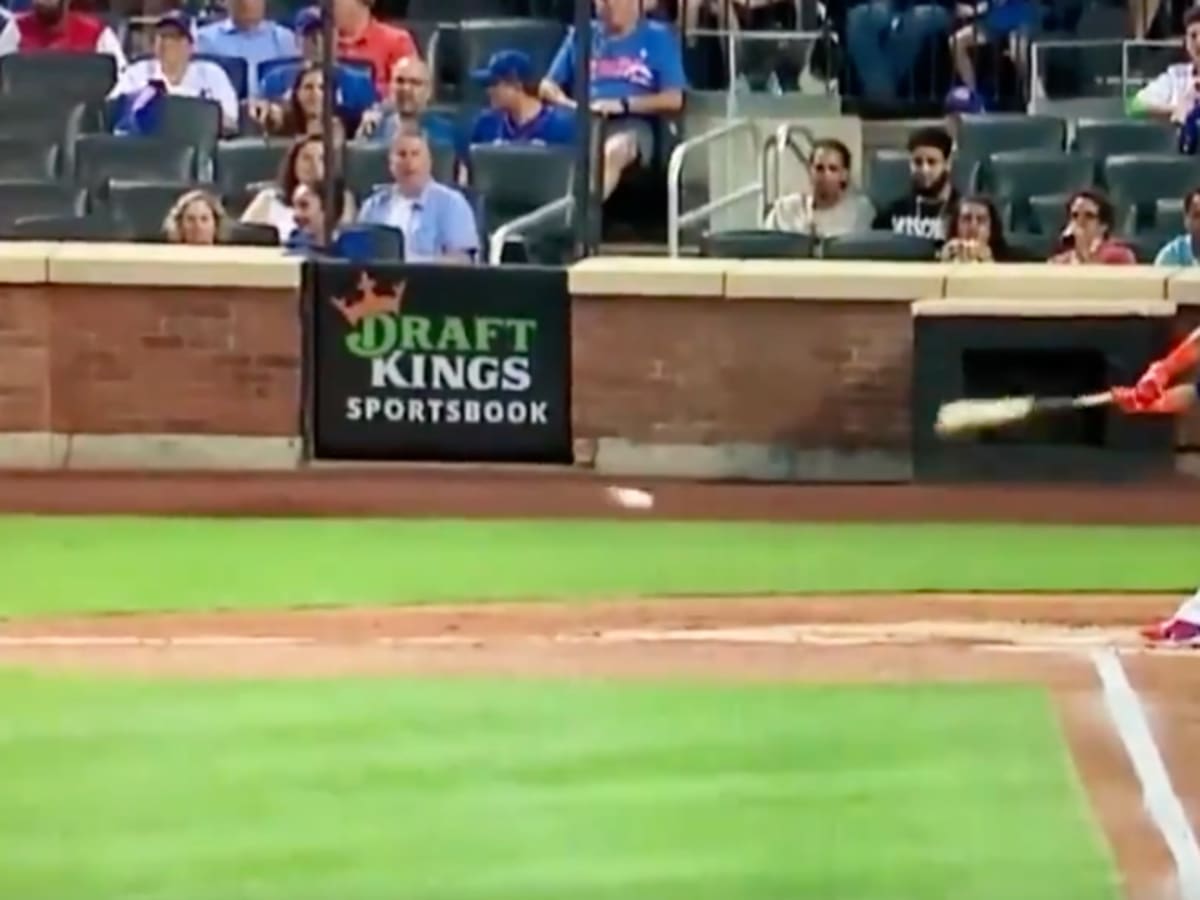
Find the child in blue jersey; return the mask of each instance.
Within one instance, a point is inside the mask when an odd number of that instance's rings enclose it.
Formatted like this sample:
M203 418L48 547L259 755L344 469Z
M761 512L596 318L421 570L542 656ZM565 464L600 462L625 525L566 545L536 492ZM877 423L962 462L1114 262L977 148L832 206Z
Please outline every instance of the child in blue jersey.
M605 197L611 194L626 170L637 164L649 167L657 157L655 118L681 112L686 81L678 37L670 25L642 18L639 0L595 0L599 19L591 25L592 48L590 97L586 98L593 112L608 119L604 149ZM539 89L543 98L553 104L573 109L579 98L570 96L575 66L574 33L568 33Z
M1200 385L1196 381L1200 358L1200 328L1196 328L1166 356L1152 363L1133 388L1113 388L1116 405L1124 412L1134 414L1178 415L1195 406ZM1154 623L1140 630L1142 637L1151 642L1200 647L1200 589L1183 602L1171 617Z
M498 51L491 57L487 66L472 73L474 80L486 86L491 108L480 113L473 124L468 144L521 143L548 145L572 145L575 137L574 113L564 107L544 103L538 97L532 62L527 54L514 50Z

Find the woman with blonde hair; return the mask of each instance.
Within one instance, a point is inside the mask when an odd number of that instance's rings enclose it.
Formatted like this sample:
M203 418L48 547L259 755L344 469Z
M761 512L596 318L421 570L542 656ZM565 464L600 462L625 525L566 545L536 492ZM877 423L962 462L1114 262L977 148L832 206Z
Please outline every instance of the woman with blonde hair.
M184 193L176 201L166 216L163 225L163 231L168 243L196 245L213 245L222 243L227 239L229 220L221 202L217 197L207 191L196 189Z

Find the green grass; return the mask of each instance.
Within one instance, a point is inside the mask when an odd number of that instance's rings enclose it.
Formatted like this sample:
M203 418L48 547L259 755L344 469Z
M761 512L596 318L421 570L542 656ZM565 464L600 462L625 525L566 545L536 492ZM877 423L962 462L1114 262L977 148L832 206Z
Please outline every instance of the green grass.
M924 900L940 896L963 900L1116 900L1115 872L1068 761L1047 697L1037 689L989 686L826 687L443 681L163 682L75 678L0 673L0 894L24 900L330 900L630 900Z
M1200 529L975 525L786 525L743 523L686 523L357 520L236 520L0 517L0 616L79 612L342 605L679 594L949 590L1182 590L1195 585Z

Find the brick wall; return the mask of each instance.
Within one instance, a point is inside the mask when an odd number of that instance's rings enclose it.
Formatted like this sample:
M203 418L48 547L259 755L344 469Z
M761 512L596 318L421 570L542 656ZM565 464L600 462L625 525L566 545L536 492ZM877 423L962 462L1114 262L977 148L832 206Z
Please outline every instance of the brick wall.
M642 442L710 444L733 441L825 448L906 448L908 444L911 361L911 321L908 303L885 302L583 297L573 302L573 415L576 438L620 437Z
M0 431L52 431L60 433L162 433L288 436L298 432L300 389L300 326L296 291L286 290L41 286L0 286Z

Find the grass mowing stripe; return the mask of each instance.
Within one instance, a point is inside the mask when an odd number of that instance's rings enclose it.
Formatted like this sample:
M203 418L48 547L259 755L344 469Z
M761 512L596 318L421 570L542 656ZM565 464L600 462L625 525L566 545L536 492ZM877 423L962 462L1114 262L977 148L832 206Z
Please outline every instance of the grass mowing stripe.
M658 900L771 900L801 896L903 900L941 896L980 900L1020 897L1116 900L1115 877L1073 784L1047 699L1037 689L996 686L743 686L455 681L149 682L0 673L0 797L0 882L6 895L38 900L70 895L99 900L201 900L218 895L274 900L418 898L422 900L654 897Z
M0 616L165 609L254 608L707 593L835 592L939 590L1184 590L1195 580L1195 549L1200 529L989 525L816 525L737 523L579 522L392 520L223 520L0 517Z

